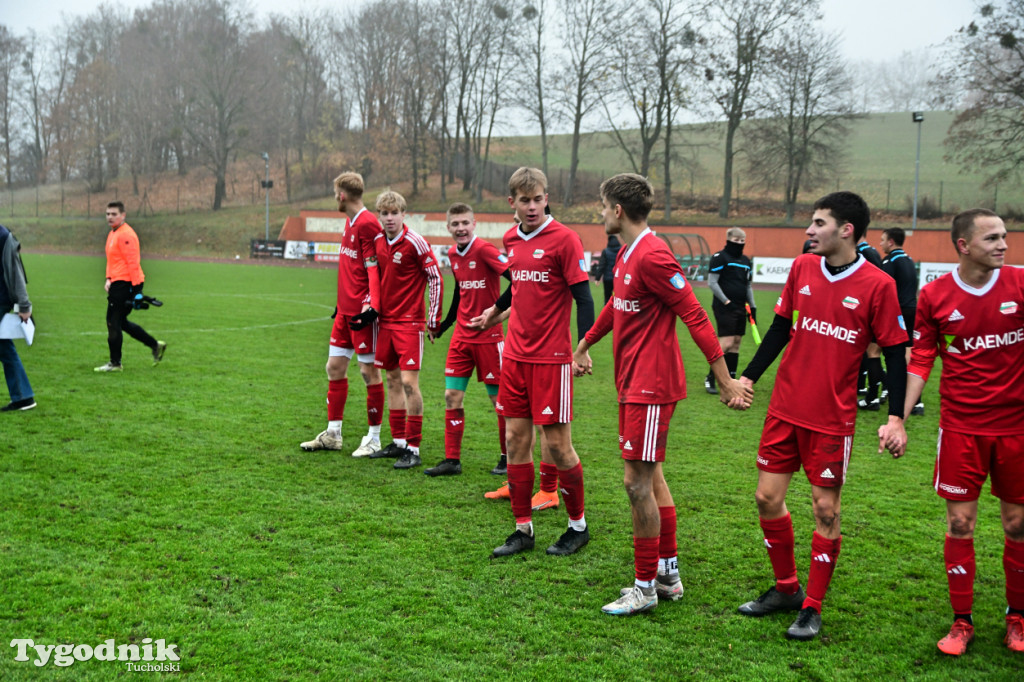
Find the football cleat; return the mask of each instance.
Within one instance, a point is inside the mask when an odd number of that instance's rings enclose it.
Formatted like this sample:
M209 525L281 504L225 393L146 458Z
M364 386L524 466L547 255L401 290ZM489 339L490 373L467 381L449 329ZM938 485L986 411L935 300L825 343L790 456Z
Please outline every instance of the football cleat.
M379 440L370 435L368 435L363 437L358 448L352 452L352 457L366 457L371 456L382 448Z
M714 383L713 375L709 375L705 377L704 384L706 392L713 395L717 395L719 392Z
M427 475L433 477L440 476L444 476L457 475L461 474L461 462L457 459L448 459L446 458L434 467L428 468L423 472Z
M510 499L510 493L507 480L501 487L494 491L484 493L484 497L487 499Z
M925 412L925 408L923 402L918 402L912 409L910 414L918 416L924 416Z
M862 410L873 411L879 411L880 407L878 398L869 401L865 399L860 399L858 402L858 408Z
M555 543L547 548L546 552L550 555L555 555L564 556L573 554L583 547L590 541L589 526L582 531L577 531L570 526Z
M167 343L163 341L157 341L157 345L152 351L153 362L154 366L161 362L167 347Z
M821 628L821 614L812 607L806 607L801 609L797 618L794 622L788 629L786 633L787 638L805 641L811 640L817 636Z
M879 399L882 404L887 403L888 397L888 389L883 387L880 392Z
M535 540L533 536L517 529L514 533L507 538L504 544L494 549L491 556L493 558L508 556L533 549L535 544Z
M400 458L406 449L404 446L399 446L393 442L388 445L367 456L371 459L384 458Z
M538 491L532 498L531 501L532 510L537 511L549 508L557 508L560 504L557 490L553 492Z
M786 594L778 591L774 585L755 600L744 603L737 610L744 615L758 617L780 611L796 611L800 610L806 595L802 588L798 588L797 592L793 594Z
M1018 652L1024 652L1024 618L1019 614L1010 614L1006 616L1006 634L1004 638L1004 642L1011 651Z
M646 590L636 585L620 590L620 598L602 607L602 612L610 615L623 616L633 615L651 610L658 605L658 595L653 587Z
M491 471L490 474L502 476L507 475L507 455L501 455L497 464Z
M684 589L678 575L670 576L659 574L656 579L655 584L656 592L659 600L666 600L675 601L683 597ZM622 588L620 591L620 596L625 594L633 588Z
M116 364L109 362L105 363L105 364L95 368L94 369L95 372L120 372L124 370L121 364Z
M974 640L974 626L962 619L956 619L953 624L949 633L936 644L940 651L948 655L959 656L965 653L969 644Z
M340 433L324 430L312 440L300 444L301 449L307 451L330 450L341 450L342 446L342 437Z
M394 463L393 468L398 470L409 469L421 465L421 458L419 454L410 449L406 448L398 460Z

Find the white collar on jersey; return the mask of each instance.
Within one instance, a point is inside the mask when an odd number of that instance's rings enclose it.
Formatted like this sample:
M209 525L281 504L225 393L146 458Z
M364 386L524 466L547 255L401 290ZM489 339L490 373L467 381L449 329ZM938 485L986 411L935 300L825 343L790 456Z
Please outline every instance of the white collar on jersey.
M820 265L821 271L824 277L830 282L838 282L850 276L861 268L868 261L858 252L856 261L849 267L836 275L832 275L828 270L826 266L826 258L822 255Z
M461 256L464 256L469 250L472 246L476 239L476 235L474 234L470 241L466 245L464 250L457 245L455 247L456 253Z
M983 287L975 288L965 282L959 277L958 267L952 270L952 275L955 282L964 292L976 296L982 296L988 293L995 285L999 277L1000 271L998 268L993 271L992 276Z
M365 206L359 210L356 214L349 219L349 224L352 225L361 214L363 212L367 210Z
M648 234L653 234L653 232L648 226L645 230L640 233L634 241L625 252L623 255L623 263L625 263L638 243Z
M522 231L521 223L517 228L517 232L520 238L524 240L529 240L541 233L543 229L553 221L553 216L549 215L544 223L534 231L528 234L527 234Z
M396 237L392 240L387 238L386 232L383 233L386 240L389 245L393 245L402 239L405 235L408 229L403 223L402 229Z

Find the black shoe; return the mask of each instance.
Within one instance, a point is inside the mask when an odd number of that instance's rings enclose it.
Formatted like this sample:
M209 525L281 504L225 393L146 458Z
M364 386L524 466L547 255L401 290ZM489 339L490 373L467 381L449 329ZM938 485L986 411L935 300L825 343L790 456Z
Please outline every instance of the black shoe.
M714 383L714 378L710 375L705 377L704 383L706 392L713 395L717 395L719 392Z
M815 638L819 633L821 626L821 615L812 607L806 607L801 610L797 618L794 622L788 629L786 633L787 638L805 641Z
M803 589L799 588L795 594L789 595L780 592L773 586L755 600L742 604L738 609L741 614L758 617L779 611L796 611L800 610L806 595Z
M421 456L406 447L398 460L394 463L393 468L396 469L409 469L421 465Z
M525 551L532 550L535 544L535 540L533 536L527 534L522 531L517 529L512 535L508 536L504 544L494 549L491 556L493 558L513 555Z
M425 469L424 473L429 476L444 476L457 475L461 474L461 462L457 459L448 459L446 458L434 467Z
M877 398L870 401L864 399L858 400L858 408L862 410L878 412L880 408L879 404L879 400Z
M408 449L393 442L370 455L367 457L371 459L382 458L399 458Z
M882 388L879 396L879 400L881 404L886 404L888 400L888 392L887 388Z
M910 414L918 416L924 416L925 410L923 403L917 403L912 409Z
M20 400L11 402L0 409L0 411L23 411L35 408L37 404L34 399L34 396Z
M491 471L490 473L494 475L498 475L503 476L507 475L507 455L501 455L497 464Z
M590 541L589 526L582 531L577 531L569 527L555 543L547 548L546 552L550 555L571 555L583 547Z

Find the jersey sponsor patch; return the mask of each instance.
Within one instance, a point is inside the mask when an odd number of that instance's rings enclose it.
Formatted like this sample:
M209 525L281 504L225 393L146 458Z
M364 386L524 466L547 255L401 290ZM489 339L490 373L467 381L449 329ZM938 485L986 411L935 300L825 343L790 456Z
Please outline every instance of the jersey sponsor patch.
M673 287L681 290L685 288L686 282L685 278L683 277L681 273L675 273L669 280Z

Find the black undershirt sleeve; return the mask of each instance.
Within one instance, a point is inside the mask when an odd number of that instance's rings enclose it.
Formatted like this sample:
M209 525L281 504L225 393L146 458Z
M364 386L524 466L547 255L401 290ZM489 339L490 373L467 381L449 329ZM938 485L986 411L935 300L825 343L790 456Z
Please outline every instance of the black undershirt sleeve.
M438 328L438 335L443 335L455 322L457 318L457 314L460 301L460 290L458 286L455 286L453 296L447 315Z
M763 374L783 350L789 341L792 324L790 320L780 315L776 314L771 326L765 334L761 344L752 359L741 374L756 383Z
M576 303L577 319L578 340L583 339L585 335L593 325L595 320L593 299L591 294L589 280L571 285L570 290Z
M902 344L882 348L882 352L885 358L885 362L887 375L886 384L889 394L888 398L889 414L904 419L904 404L907 382L906 346Z
M506 311L511 307L512 299L512 288L511 284L501 295L494 305L502 312Z

